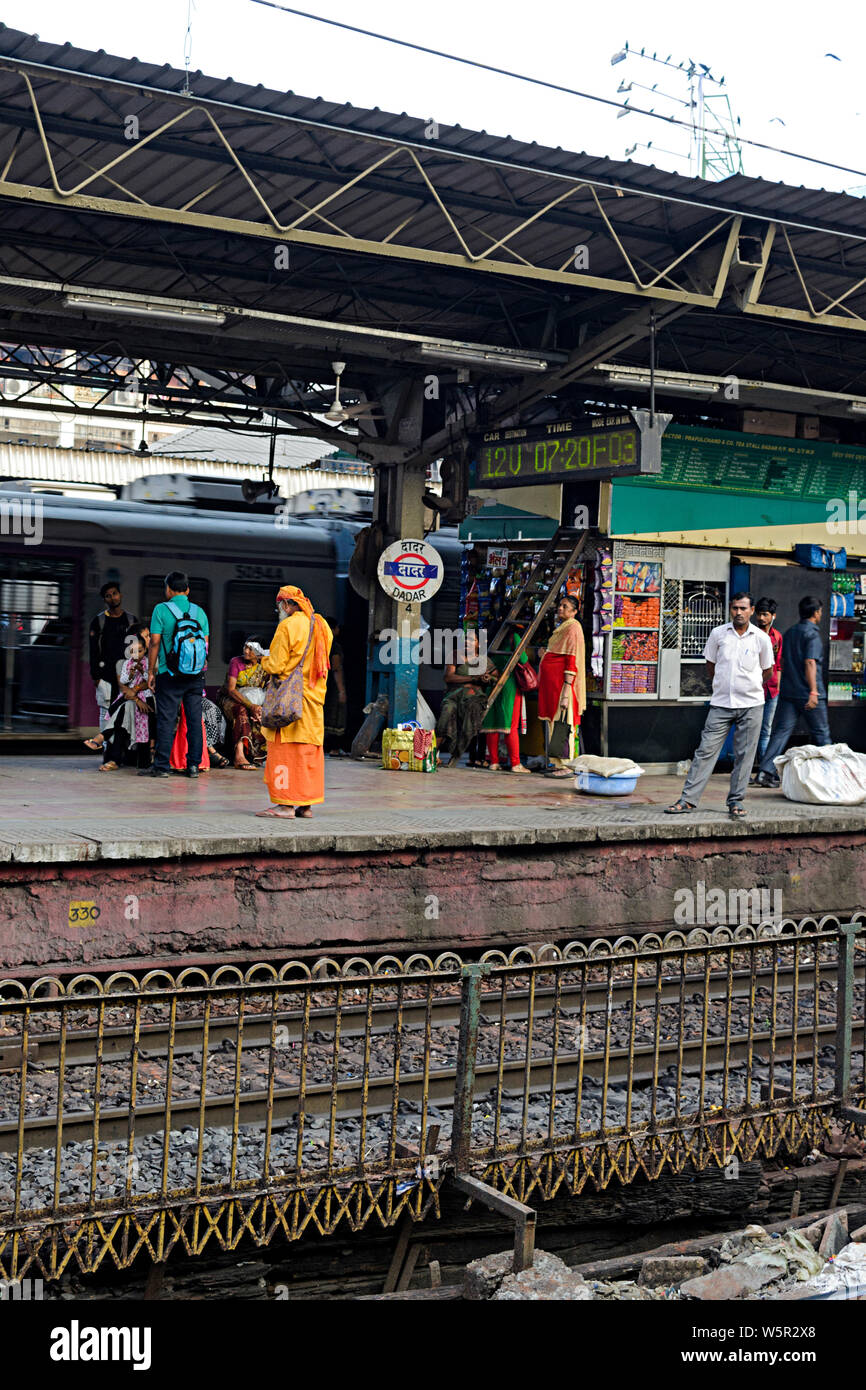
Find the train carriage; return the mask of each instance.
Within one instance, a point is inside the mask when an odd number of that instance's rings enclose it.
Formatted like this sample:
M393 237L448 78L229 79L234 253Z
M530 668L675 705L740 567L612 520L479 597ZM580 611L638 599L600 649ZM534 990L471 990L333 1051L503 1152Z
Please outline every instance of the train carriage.
M211 635L206 685L211 694L221 686L229 660L239 653L244 637L257 633L267 643L276 623L274 594L282 582L296 582L309 596L318 610L339 620L350 689L349 721L360 720L366 656L367 605L348 584L348 563L361 522L318 515L309 517L200 509L193 506L100 497L71 497L0 488L0 736L9 739L83 736L97 727L97 708L89 668L88 635L91 620L101 610L100 585L110 580L119 583L125 608L145 620L164 595L164 575L173 568L185 569L190 578L190 597L208 613ZM424 615L431 626L456 624L459 566L456 534L436 534L446 565L446 583ZM435 704L442 672L424 671L420 683Z

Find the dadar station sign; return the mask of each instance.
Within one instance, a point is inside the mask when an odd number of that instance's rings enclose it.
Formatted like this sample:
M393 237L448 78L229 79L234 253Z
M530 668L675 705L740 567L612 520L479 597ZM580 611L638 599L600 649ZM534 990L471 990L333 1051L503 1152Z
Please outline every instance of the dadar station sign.
M377 570L380 585L391 598L404 602L424 603L438 592L443 580L444 569L440 554L423 540L405 538L388 546L382 553L378 561Z
M626 414L601 416L580 420L564 420L496 429L472 437L469 467L469 488L497 488L566 482L578 479L606 479L645 473L659 473L661 463L661 436L672 416L656 412L651 420L649 411L637 409Z

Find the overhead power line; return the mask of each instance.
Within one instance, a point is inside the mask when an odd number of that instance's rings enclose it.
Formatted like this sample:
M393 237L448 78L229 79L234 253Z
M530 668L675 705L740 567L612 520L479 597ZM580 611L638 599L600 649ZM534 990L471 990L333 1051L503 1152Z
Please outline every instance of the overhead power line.
M424 54L589 101L618 110L642 115L695 132L696 127L694 123L658 112L618 102L614 100L500 67L366 29L279 3L275 0L250 0L255 4ZM866 171L739 136L736 143L778 155L803 161L821 167L866 178ZM726 131L715 130L706 132L725 140L734 138Z

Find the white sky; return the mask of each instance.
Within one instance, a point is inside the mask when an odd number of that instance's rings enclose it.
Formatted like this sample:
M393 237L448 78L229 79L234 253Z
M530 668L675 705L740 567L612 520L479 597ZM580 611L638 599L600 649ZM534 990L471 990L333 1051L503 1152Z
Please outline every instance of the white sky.
M632 57L612 69L609 58L628 40L630 48L704 62L723 76L744 136L846 165L863 173L847 173L744 148L745 173L794 184L835 189L866 188L866 85L863 80L866 7L861 0L789 0L737 0L699 4L692 0L622 0L618 3L577 4L574 0L502 0L495 6L487 0L367 0L298 0L299 8L608 97L615 97L619 82L633 80L685 95L665 71ZM654 141L653 151L638 150L633 158L687 173L687 165L660 150L686 151L687 134L638 115L616 120L616 113L585 100L553 93L267 9L245 0L195 0L192 24L192 70L309 96L390 110L618 159L632 143ZM70 0L5 0L3 23L38 35L43 38L183 68L188 0ZM668 112L684 110L636 90L632 101Z

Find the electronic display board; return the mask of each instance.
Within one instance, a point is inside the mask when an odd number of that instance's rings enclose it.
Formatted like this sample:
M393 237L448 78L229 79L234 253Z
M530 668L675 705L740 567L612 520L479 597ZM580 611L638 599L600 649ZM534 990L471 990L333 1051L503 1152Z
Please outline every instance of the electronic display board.
M469 468L469 487L496 488L571 481L577 478L607 478L637 474L642 471L642 431L633 419L627 416L612 422L603 417L597 421L557 421L541 425L493 430L474 438Z

